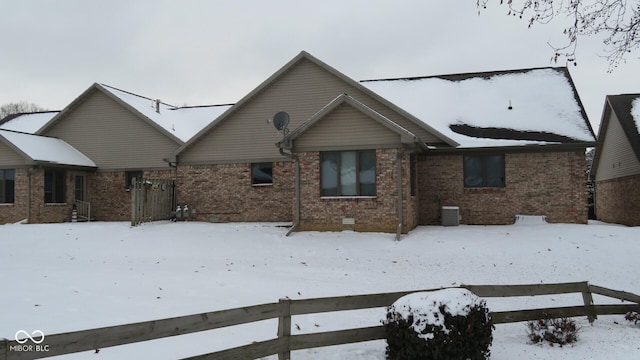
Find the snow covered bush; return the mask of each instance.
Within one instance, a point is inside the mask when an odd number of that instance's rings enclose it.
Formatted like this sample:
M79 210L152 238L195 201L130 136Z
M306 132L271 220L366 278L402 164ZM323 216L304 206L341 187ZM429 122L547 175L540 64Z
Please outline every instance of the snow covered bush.
M386 358L393 360L412 360L416 359L433 360L464 359L477 360L488 359L490 354L490 346L493 339L492 332L494 328L486 303L468 290L459 288L453 288L430 292L420 292L407 295L399 299L387 309L386 320L383 321L387 339Z
M640 313L635 311L633 312L629 312L625 315L625 319L628 321L632 322L636 325L638 325L640 322Z
M546 341L551 345L557 344L561 346L576 342L578 338L577 336L580 329L576 324L574 320L566 318L561 318L555 319L546 318L533 321L527 322L528 334L530 340L534 343L538 343Z

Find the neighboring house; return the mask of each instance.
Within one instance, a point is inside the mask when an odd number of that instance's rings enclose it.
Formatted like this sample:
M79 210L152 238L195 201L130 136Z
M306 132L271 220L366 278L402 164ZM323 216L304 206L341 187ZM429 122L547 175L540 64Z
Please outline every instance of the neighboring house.
M296 230L341 230L406 232L420 224L439 224L442 206L458 207L464 224L513 224L516 214L545 215L550 222L587 223L587 197L585 169L585 148L595 146L595 137L566 67L357 82L303 51L170 155L167 160L176 167L178 201L197 209L198 219L206 221L293 221ZM271 123L275 113L286 111L290 119L287 130L278 132Z
M627 94L623 95L607 95L600 126L597 146L590 175L595 184L595 209L597 219L607 222L616 223L632 226L640 226L640 94Z
M176 169L162 159L175 150L198 131L230 106L177 107L101 84L93 84L69 105L40 125L30 127L36 134L60 139L81 153L93 162L92 170L77 174L65 168L59 171L62 180L58 181L60 197L55 202L67 204L63 215L42 215L29 218L29 222L57 222L71 219L71 207L78 201L89 202L91 207L91 217L96 220L118 221L131 220L131 198L129 188L133 177L174 179ZM17 157L3 155L1 159L4 176L15 176L14 185L15 197L28 196L36 200L42 191L36 186L31 187L32 193L23 194L26 190L16 185L27 181L22 178L29 175L17 170L23 166ZM2 124L2 128L16 128L23 125L15 122L27 119L26 115L7 120ZM35 166L39 169L45 167L39 161ZM11 187L11 182L5 182L4 186Z
M96 164L90 159L64 141L59 139L8 130L0 130L0 224L27 220L34 223L45 222L60 222L69 220L72 208L74 193L65 189L74 187L74 182L95 170ZM75 187L76 191L82 190Z

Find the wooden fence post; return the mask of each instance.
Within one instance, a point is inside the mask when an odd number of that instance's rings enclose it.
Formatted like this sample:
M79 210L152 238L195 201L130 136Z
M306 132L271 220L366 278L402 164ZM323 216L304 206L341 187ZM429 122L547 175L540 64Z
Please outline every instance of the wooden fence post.
M279 317L278 328L278 338L286 338L287 350L283 352L278 353L278 360L290 360L290 351L289 338L291 334L291 299L285 298L280 298L279 301L283 308L283 315Z
M137 178L134 177L131 184L129 184L130 188L131 196L131 226L136 226L137 224L137 193L136 189L138 185L137 184Z
M597 315L594 307L594 303L591 291L589 287L589 283L588 282L584 282L584 288L582 291L582 295L584 303L585 308L587 309L588 315L588 319L591 325L597 318Z
M4 360L8 359L8 340L6 339L0 339L0 359L4 359Z

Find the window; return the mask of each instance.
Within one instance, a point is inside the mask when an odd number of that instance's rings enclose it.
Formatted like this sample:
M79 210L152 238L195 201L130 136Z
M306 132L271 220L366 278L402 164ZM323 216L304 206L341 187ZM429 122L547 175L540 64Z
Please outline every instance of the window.
M58 170L45 170L45 182L44 186L45 198L45 203L65 203L65 172Z
M9 169L4 170L0 169L0 203L14 203L15 199L15 170Z
M126 171L126 182L125 187L126 189L130 189L134 178L139 181L142 179L143 173L142 171Z
M376 155L374 150L368 150L366 151L321 152L321 196L376 196Z
M489 155L485 156L464 156L464 186L468 188L493 187L505 187L504 162L504 155Z
M273 184L273 163L269 162L262 163L252 163L252 185L269 185Z

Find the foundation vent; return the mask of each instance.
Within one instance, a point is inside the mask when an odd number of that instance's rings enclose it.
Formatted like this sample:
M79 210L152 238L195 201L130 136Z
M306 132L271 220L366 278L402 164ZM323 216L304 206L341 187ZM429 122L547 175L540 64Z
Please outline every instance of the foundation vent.
M354 230L355 228L355 218L343 218L342 221L342 229L345 230Z

